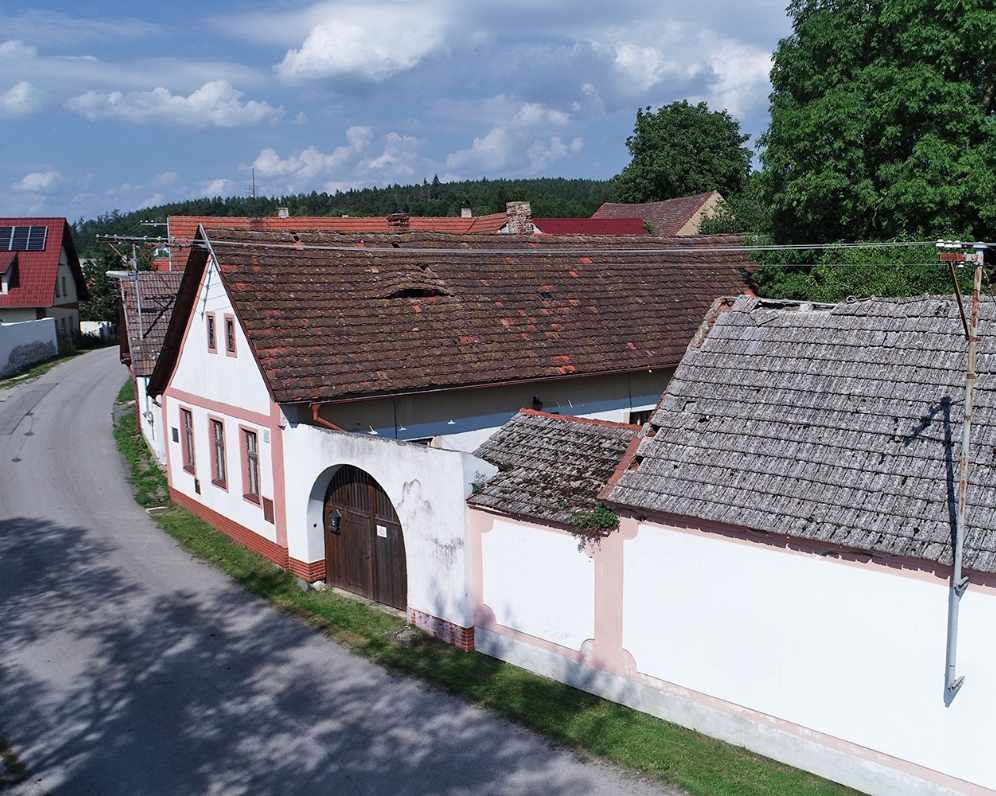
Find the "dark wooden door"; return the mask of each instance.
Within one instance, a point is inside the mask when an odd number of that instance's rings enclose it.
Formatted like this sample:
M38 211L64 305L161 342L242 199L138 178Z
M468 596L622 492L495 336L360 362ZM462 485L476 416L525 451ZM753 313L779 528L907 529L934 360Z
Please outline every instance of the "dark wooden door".
M407 608L407 574L405 549L401 524L390 500L380 485L364 471L351 466L343 466L335 474L327 490L324 509L327 571L329 584L402 610Z

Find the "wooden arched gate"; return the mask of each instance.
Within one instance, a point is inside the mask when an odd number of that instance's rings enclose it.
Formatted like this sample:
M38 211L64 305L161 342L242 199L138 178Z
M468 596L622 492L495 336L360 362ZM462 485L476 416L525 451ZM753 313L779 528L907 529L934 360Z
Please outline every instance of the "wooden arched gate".
M326 492L324 514L327 576L329 584L402 610L407 609L407 572L404 540L400 521L389 498L381 486L365 471L346 464L335 473Z

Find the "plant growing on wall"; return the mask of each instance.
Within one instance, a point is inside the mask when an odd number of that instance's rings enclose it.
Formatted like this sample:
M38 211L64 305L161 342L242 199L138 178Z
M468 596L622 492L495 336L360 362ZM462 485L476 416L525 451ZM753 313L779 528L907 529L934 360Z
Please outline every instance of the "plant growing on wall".
M589 512L576 511L570 517L571 532L576 536L589 540L596 540L606 537L612 531L619 527L619 518L617 514L600 503Z

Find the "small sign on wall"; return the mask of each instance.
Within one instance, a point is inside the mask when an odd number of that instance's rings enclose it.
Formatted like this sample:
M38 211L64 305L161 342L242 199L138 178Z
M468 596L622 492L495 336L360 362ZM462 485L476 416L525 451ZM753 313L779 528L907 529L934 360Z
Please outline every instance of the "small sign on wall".
M377 536L383 538L387 538L388 534L386 526L377 524L379 525L376 526Z

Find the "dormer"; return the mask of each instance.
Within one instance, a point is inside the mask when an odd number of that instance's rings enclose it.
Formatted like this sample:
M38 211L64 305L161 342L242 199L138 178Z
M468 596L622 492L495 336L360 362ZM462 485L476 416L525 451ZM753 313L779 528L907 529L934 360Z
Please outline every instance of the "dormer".
M11 289L18 286L17 271L17 252L6 253L0 252L0 295L5 295L9 293Z

